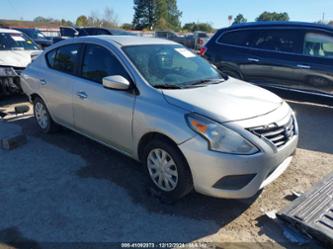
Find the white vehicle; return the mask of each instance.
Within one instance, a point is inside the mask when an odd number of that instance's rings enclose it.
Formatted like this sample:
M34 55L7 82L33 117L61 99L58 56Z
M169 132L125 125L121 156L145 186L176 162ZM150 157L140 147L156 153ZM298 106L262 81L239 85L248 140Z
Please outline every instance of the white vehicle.
M20 74L22 70L26 68L28 64L30 64L32 60L41 53L40 47L35 43L27 36L19 31L8 29L0 29L0 95L8 95L12 93L20 92Z

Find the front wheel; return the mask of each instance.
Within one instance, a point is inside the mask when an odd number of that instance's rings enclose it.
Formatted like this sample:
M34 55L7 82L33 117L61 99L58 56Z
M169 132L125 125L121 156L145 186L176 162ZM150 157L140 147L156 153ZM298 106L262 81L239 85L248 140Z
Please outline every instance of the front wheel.
M147 145L144 151L144 157L147 174L149 177L155 193L164 200L170 202L176 201L190 192L193 188L192 176L188 165L185 158L176 146L169 141L159 140L154 140Z

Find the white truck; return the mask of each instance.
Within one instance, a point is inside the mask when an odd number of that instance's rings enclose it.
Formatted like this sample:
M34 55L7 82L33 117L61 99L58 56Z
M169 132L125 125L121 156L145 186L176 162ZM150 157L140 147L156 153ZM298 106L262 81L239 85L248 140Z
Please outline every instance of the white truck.
M12 94L21 92L20 81L20 75L21 71L25 69L28 64L42 52L39 46L35 43L26 35L18 31L10 29L6 29L0 28L0 97Z

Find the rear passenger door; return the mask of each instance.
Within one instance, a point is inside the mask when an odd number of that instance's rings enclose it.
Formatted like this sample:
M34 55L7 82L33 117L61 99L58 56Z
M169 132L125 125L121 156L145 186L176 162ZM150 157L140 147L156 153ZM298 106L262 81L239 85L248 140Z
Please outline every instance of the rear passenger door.
M72 101L73 87L75 83L79 78L77 76L77 67L79 60L81 49L81 44L72 44L70 45L65 45L50 51L46 55L46 59L49 69L39 72L39 79L41 86L40 90L42 97L46 102L46 104L51 114L55 121L66 126L72 127L74 123L73 120L73 114Z
M97 140L119 149L130 154L132 149L132 116L135 99L135 94L131 91L114 90L104 88L102 84L102 79L107 76L116 75L120 75L126 78L131 82L131 79L120 61L107 48L93 44L86 44L84 50L80 72L81 80L74 85L73 105L74 111L75 128L79 131Z
M298 69L299 57L302 52L303 40L304 34L302 30L292 29L283 29L276 28L272 29L267 29L253 30L254 35L249 46L251 47L251 56L247 58L248 63L242 67L242 71L246 78L247 79L254 82L265 85L267 84L280 86L297 88L302 83L302 72Z

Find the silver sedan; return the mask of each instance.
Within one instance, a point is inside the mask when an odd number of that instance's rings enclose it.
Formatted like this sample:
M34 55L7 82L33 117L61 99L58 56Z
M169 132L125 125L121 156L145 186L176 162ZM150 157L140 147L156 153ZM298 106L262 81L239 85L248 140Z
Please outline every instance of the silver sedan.
M73 39L60 42L46 49L22 74L22 88L33 103L35 116L38 125L43 132L47 133L56 131L59 125L64 126L121 152L143 163L146 172L156 193L169 200L175 200L182 197L194 189L203 194L224 198L247 198L252 196L283 173L289 165L298 143L298 130L296 118L288 104L272 93L263 89L220 73L214 66L177 43L161 39L123 36L98 36Z

